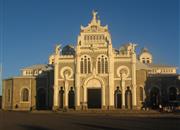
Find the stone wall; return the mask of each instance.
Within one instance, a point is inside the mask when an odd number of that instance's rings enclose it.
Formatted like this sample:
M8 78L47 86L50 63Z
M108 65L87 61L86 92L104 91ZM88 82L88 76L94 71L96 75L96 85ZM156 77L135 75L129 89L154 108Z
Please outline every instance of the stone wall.
M3 94L2 99L3 99L2 108L6 110L11 110L13 105L12 98L13 100L13 79L6 79L8 80L3 80L3 92L2 90Z
M52 84L50 84L54 82L50 81L50 78L44 77L15 77L13 78L3 80L3 109L6 110L27 110L36 109L38 106L38 94L37 94L39 89L44 89L46 93L46 102L45 107L48 108L52 108L53 100L52 95L53 97ZM25 87L27 89L29 94L28 97L28 101L22 101L22 91Z

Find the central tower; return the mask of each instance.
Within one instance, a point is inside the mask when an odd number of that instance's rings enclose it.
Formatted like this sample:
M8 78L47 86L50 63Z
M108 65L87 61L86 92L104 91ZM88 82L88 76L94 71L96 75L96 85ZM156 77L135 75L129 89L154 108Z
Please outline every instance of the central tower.
M107 25L105 26L101 26L101 22L97 17L97 12L93 11L92 14L93 16L91 21L88 25L88 26L85 27L81 26L80 33L80 35L78 37L77 46L84 47L107 47L109 43L110 45L111 43L111 37L108 31L108 27Z
M114 73L114 58L112 46L111 36L108 30L108 25L102 26L100 20L97 16L97 12L93 11L92 14L92 18L90 22L86 27L82 26L81 25L80 32L80 33L77 39L76 56L75 58L76 64L75 84L76 88L76 95L79 95L80 91L80 85L83 89L83 99L79 99L81 97L77 96L76 99L76 106L80 105L79 102L81 100L83 103L83 105L86 109L87 105L87 88L85 82L89 80L92 81L97 78L103 82L106 86L101 87L101 108L103 108L109 106L114 106L113 88L114 86L113 71ZM104 95L108 95L107 101ZM105 88L107 88L106 92Z

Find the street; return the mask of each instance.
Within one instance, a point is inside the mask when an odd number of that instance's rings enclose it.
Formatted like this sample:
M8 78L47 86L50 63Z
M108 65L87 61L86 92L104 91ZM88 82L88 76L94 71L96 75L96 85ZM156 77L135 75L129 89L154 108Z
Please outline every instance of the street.
M180 129L180 116L175 114L148 114L150 113L144 114L130 114L104 113L69 113L65 112L59 113L48 112L43 113L35 112L37 113L25 112L8 112L0 111L0 130L74 130L128 130L176 130Z

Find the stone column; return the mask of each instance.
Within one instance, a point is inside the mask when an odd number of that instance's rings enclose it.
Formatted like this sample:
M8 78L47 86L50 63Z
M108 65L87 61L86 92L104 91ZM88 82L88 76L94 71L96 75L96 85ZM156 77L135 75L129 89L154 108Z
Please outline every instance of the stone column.
M136 85L133 85L133 93L132 91L133 99L133 109L136 109L137 107L137 103L136 90Z
M76 64L76 68L75 83L75 109L78 110L80 109L80 58L78 53L76 56L76 62L75 66Z
M58 74L59 68L58 70L59 65L58 67L58 62L56 62L54 68L54 95L53 106L53 110L57 110L59 107L58 96L59 92L58 83ZM58 58L57 60L55 56L55 61L58 60Z
M68 82L69 81L65 80L65 84L64 87L65 85L64 92L64 99L65 97L64 109L68 109Z
M112 50L112 45L111 43L108 47L109 56L108 54L109 58L109 64L108 68L109 72L109 106L108 104L109 109L114 109L114 56ZM106 98L105 96L104 98Z
M78 110L80 109L80 91L79 87L76 87L75 90L75 109Z
M137 105L136 89L136 56L135 52L133 53L132 54L132 101L133 109L136 109Z
M87 109L87 89L84 85L83 89L84 93L83 100L83 109Z
M126 92L125 87L125 79L122 78L121 82L122 90L122 109L125 109L125 90Z
M105 106L106 106L105 101L105 96L106 98L105 93L105 87L106 86L102 87L102 109L106 109Z
M58 86L55 86L54 84L54 103L53 101L54 105L53 103L53 109L56 110L57 110L59 106L58 101Z
M58 110L59 108L59 99L58 101L59 95L59 82L58 84L59 74L58 76L59 72L59 63L60 53L60 49L61 45L56 45L54 52L54 95L53 100L54 98L53 103L53 110Z

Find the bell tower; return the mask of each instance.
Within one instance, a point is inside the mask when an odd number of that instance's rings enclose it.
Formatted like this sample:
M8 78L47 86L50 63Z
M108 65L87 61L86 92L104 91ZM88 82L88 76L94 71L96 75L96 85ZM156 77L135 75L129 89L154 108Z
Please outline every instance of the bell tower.
M94 11L92 11L92 18L90 22L86 27L82 26L81 26L80 30L80 34L79 34L77 42L77 46L81 47L79 48L84 47L94 48L103 47L107 47L109 43L110 45L111 43L111 38L110 34L108 30L108 26L106 25L107 26L102 26L101 23L100 19L97 18L97 16L98 12Z

